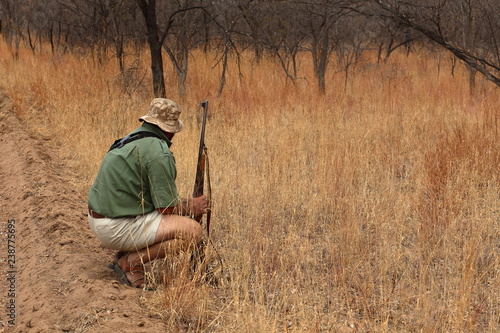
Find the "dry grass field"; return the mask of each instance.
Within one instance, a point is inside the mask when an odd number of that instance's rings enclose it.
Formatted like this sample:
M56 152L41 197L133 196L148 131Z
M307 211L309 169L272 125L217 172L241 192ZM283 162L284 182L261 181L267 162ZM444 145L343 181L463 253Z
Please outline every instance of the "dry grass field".
M186 98L177 96L175 72L166 64L167 96L181 103L186 129L175 137L172 149L177 159L179 191L187 197L193 188L202 99L211 101L206 137L209 152L213 202L211 238L224 262L224 274L218 286L199 284L180 276L156 292L143 294L143 305L164 318L168 331L221 332L500 332L500 89L478 76L476 90L470 95L467 72L459 65L452 78L448 54L437 55L395 54L385 63L368 62L355 67L344 93L343 75L330 66L325 96L318 93L308 54L299 58L301 78L295 86L286 80L278 65L268 58L256 64L251 54L244 54L240 77L234 62L230 67L228 84L221 97L217 95L220 67L214 67L213 54L194 53L191 59ZM12 99L18 117L41 139L53 137L83 199L111 142L138 126L137 118L145 114L152 97L147 55L140 60L138 71L132 72L125 89L114 59L101 66L88 57L36 55L24 49L16 63L7 51L0 54L2 85Z

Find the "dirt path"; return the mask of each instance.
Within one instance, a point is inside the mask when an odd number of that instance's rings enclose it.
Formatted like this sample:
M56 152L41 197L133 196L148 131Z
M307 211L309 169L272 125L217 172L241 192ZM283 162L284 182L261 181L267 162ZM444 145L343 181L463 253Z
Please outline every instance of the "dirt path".
M11 111L8 99L0 92L0 144L2 148L0 163L0 199L1 225L0 269L1 278L0 293L0 332L155 332L164 331L164 325L161 319L150 314L140 304L142 292L117 283L113 274L106 266L112 258L112 252L99 246L99 242L93 237L87 225L86 210L86 199L72 189L69 174L62 160L58 159L54 150L46 140L33 138ZM15 298L9 297L8 292L11 280L7 280L9 269L7 259L6 232L9 219L16 221L10 225L15 227L15 273L10 273L15 279ZM17 312L14 327L8 327L8 304L14 299Z

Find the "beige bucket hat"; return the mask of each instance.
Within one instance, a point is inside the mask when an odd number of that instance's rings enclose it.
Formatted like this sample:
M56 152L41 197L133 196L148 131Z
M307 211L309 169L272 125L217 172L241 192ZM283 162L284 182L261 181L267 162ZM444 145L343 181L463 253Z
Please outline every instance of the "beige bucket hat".
M152 100L148 114L139 118L139 121L144 121L158 126L164 131L170 133L175 133L180 132L184 128L184 124L179 118L180 114L182 111L179 105L175 102L171 100L164 98L156 98Z

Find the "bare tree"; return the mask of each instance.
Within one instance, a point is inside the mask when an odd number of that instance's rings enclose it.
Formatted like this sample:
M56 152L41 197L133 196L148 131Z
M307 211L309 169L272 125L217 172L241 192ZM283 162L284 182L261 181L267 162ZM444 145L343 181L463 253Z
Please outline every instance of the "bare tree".
M496 85L500 86L500 56L498 47L500 39L500 2L496 0L459 0L455 1L439 0L424 0L412 2L397 0L370 0L382 10L380 14L393 19L421 33L429 39L451 52L456 57L463 61L472 71L477 71ZM472 78L474 72L470 72Z
M163 30L158 26L157 17L156 0L136 0L144 17L147 31L147 41L149 46L151 57L151 67L153 82L153 89L155 97L166 97L166 92L163 74L163 64L161 48L166 36L166 31L168 31L168 26Z
M305 3L300 3L297 9L301 14L302 29L307 33L309 44L306 48L311 52L314 70L320 91L324 94L326 87L325 77L329 58L333 49L338 45L338 37L335 32L335 28L340 18L350 12L346 7L346 2L341 0L330 1L324 0L315 0Z
M318 87L322 93L326 88L326 75L332 55L336 54L336 69L345 73L344 90L353 68L369 45L378 48L379 59L388 58L394 50L403 47L409 48L418 39L431 42L423 47L441 46L466 64L470 74L470 85L473 90L475 74L479 72L489 80L500 86L500 0L318 0L296 1L234 0L209 1L205 0L50 0L39 2L28 0L0 0L0 27L2 35L13 50L14 57L18 57L19 44L25 40L33 51L41 51L45 40L49 40L52 53L62 48L76 53L92 52L100 63L108 61L110 53L116 56L123 78L127 70L125 47L133 43L139 51L146 42L150 52L154 96L166 97L163 63L163 50L169 58L176 72L180 96L185 94L191 51L196 48L213 49L217 50L216 63L221 65L220 94L226 85L230 58L235 55L239 65L240 50L250 47L255 51L257 61L265 54L274 57L288 79L295 83L298 77L297 55L302 51L310 52Z
M127 41L133 38L138 38L137 33L129 28L134 26L135 28L137 19L136 8L129 0L108 0L105 6L109 24L107 29L108 33L106 37L112 44L114 48L116 58L117 58L121 74L125 79L125 73L126 69L125 62L125 48Z
M46 28L50 23L50 13L51 15L50 1L47 3L43 4L39 2L32 2L31 5L30 16L28 19L27 26L28 42L34 54L36 49L38 46L40 54L43 52L43 40L42 36Z
M367 21L362 19L359 15L354 15L354 12L340 18L340 23L337 32L339 36L337 46L334 50L337 56L337 65L344 74L344 92L346 92L348 82L352 67L356 65L360 60L363 50L364 52L366 41L370 39L366 35L365 25Z
M13 54L15 59L19 59L19 51L20 43L23 37L23 34L28 24L31 10L28 0L0 0L0 14L3 24L2 30L4 38L9 45L14 48Z
M257 62L260 62L263 54L263 48L261 35L262 29L262 18L266 12L263 12L263 4L265 4L265 1L253 0L239 0L236 5L243 20L247 29L242 29L240 34L250 36L249 40L251 44L255 54L255 58ZM228 13L229 11L225 12Z
M278 61L287 78L294 83L298 80L297 56L308 35L304 32L297 14L296 4L285 2L273 2L266 5L264 13L261 19L262 23L260 27L261 32L259 34L263 45Z
M392 53L401 47L405 47L408 53L410 49L410 44L418 40L419 36L414 30L399 22L383 17L378 21L381 28L376 38L379 45L378 56L378 61L388 62L387 61ZM385 54L382 56L382 49L385 49Z
M189 1L183 3L176 1L178 8L163 16L161 22L165 22L160 27L158 17L158 10L156 0L136 0L142 12L145 20L147 33L147 41L151 55L151 67L153 79L153 90L156 97L166 97L166 93L164 77L162 53L162 47L164 47L176 67L177 72L180 77L179 81L183 89L187 67L188 36L182 32L183 27L178 29L177 41L179 44L180 55L174 52L172 48L165 44L165 40L173 27L175 20L181 18L186 12L198 9L202 9L202 7L190 4ZM161 13L165 13L167 7L164 6ZM183 23L187 24L186 19Z
M213 21L218 30L217 43L214 48L217 50L217 64L222 63L222 69L219 84L218 94L221 95L226 84L226 79L228 72L228 67L230 56L235 54L238 68L238 74L241 78L240 53L237 45L237 41L232 37L240 32L237 29L241 17L237 11L232 10L228 10L228 7L221 6L213 11L217 14ZM222 1L218 4L221 5Z
M83 53L91 52L96 58L101 65L107 61L107 57L110 38L109 36L111 21L110 8L111 4L115 0L57 0L60 7L59 16L54 19L60 23L59 27L60 31L64 29L66 47L68 46Z
M163 43L163 47L170 59L176 71L178 84L179 93L182 98L185 94L185 85L188 73L189 55L190 51L198 46L202 41L201 36L201 32L207 23L203 4L203 0L188 0L186 1L177 1L176 6L170 11L165 9L164 14L165 20L171 22L168 28L166 37Z

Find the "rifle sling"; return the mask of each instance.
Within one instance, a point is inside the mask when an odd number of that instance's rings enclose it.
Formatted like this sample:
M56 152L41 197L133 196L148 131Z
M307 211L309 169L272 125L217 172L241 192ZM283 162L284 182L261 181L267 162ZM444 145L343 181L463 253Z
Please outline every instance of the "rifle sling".
M154 133L146 131L140 131L128 135L120 139L115 140L115 141L111 146L108 152L114 149L119 149L123 147L125 145L133 141L144 138L149 137L155 137L161 140L164 140L160 136Z

